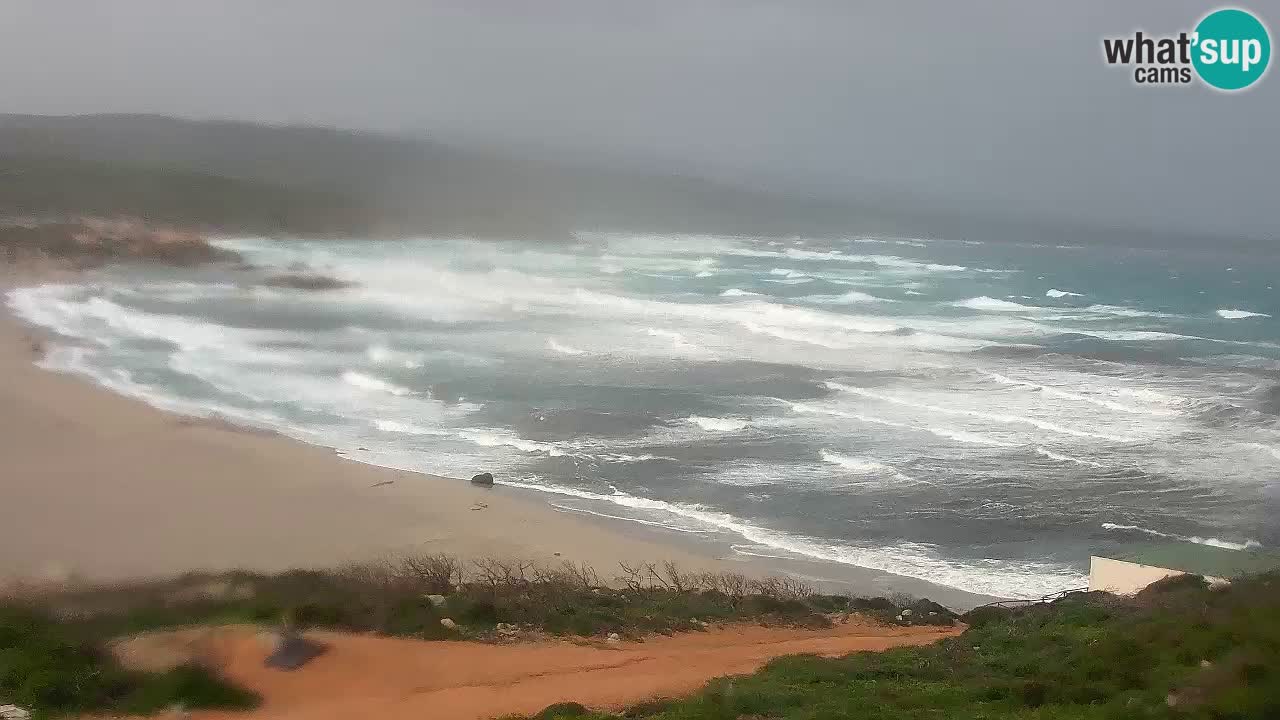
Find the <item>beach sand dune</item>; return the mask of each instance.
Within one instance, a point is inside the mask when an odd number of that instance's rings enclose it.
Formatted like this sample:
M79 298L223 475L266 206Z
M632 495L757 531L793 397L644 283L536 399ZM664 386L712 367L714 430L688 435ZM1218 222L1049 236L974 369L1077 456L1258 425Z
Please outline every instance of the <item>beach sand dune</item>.
M229 629L217 642L225 676L234 682L260 693L264 704L252 713L198 712L193 720L332 720L356 718L459 720L496 717L511 713L532 714L553 703L573 700L593 708L619 710L649 699L687 695L714 677L752 672L772 658L793 654L839 655L930 643L959 633L962 628L891 627L854 619L821 631L753 626L735 626L621 644L552 642L510 645L441 641L433 642L331 633L309 634L329 647L325 653L296 672L285 672L264 668L265 646L253 629Z

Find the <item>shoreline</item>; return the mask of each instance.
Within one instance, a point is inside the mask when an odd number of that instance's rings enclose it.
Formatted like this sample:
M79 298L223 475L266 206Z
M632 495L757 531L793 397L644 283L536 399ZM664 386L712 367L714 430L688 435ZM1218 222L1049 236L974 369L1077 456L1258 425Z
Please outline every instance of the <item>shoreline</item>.
M245 569L271 572L300 567L329 567L401 552L441 552L467 559L485 556L523 559L545 564L567 561L592 565L604 579L612 579L620 563L673 562L688 571L731 571L753 576L793 574L829 591L871 596L905 592L963 610L993 598L882 571L830 562L748 556L733 552L729 544L686 537L677 532L555 508L544 493L499 484L491 489L472 486L468 481L371 465L329 448L211 418L177 415L109 390L82 376L39 368L36 347L57 341L13 316L7 305L0 306L0 417L0 456L6 457L6 471L0 479L0 500L7 520L0 524L0 585L7 578L108 581L174 575L197 570ZM0 291L60 279L22 272L0 284Z

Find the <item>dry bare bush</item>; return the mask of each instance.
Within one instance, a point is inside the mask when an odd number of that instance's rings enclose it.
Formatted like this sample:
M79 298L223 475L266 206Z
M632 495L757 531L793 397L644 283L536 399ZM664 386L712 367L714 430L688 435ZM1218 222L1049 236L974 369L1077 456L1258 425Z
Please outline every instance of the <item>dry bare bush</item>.
M397 559L398 569L401 574L414 580L418 584L420 593L433 594L449 594L464 583L463 564L455 558L444 554L429 554L427 555L404 555Z
M568 561L564 561L559 566L547 567L536 566L531 570L532 582L537 585L552 588L581 591L585 591L601 587L601 583L595 570L585 563L578 564Z
M752 593L752 580L741 573L720 572L722 573L709 573L706 577L706 581L710 587L708 589L716 590L735 600L739 600Z
M815 595L815 589L809 584L801 580L790 577L779 577L775 576L751 581L751 588L753 593L781 600L802 600Z
M486 587L495 595L527 589L530 584L530 575L535 566L532 562L520 560L500 560L491 558L475 559L471 564L473 572L472 583Z

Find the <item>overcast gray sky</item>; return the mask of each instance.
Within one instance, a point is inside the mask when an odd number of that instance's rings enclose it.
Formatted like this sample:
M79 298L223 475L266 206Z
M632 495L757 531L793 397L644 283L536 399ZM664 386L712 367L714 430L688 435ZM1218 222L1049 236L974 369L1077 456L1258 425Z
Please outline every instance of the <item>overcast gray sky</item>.
M1277 237L1280 233L1276 171L1280 150L1280 78L1275 70L1245 93L1221 94L1200 86L1135 87L1129 71L1102 63L1101 37L1188 29L1216 4L1209 2L825 2L532 0L433 2L418 0L0 0L0 111L28 113L144 112L420 132L450 142L505 144L625 160L691 174L725 177L760 186L817 188L845 194L876 188L921 193L949 205L984 212L1007 207L1029 214ZM1280 22L1280 7L1257 4L1263 22Z

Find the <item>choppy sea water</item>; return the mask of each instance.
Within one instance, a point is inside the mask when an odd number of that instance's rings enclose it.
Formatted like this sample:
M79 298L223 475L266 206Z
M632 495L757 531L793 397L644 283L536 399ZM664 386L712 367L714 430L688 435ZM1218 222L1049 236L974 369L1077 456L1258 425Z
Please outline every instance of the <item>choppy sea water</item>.
M338 448L366 462L455 476L491 469L506 484L543 492L556 508L666 528L730 546L737 553L860 565L990 595L1027 598L1083 584L1089 555L1158 536L1234 548L1280 545L1280 265L1276 258L873 237L826 240L585 233L566 245L436 238L402 241L222 240L259 269L117 270L80 283L14 290L7 301L20 317L64 336L44 362L170 410L222 417ZM263 287L263 277L299 265L352 282L348 289L321 292Z

